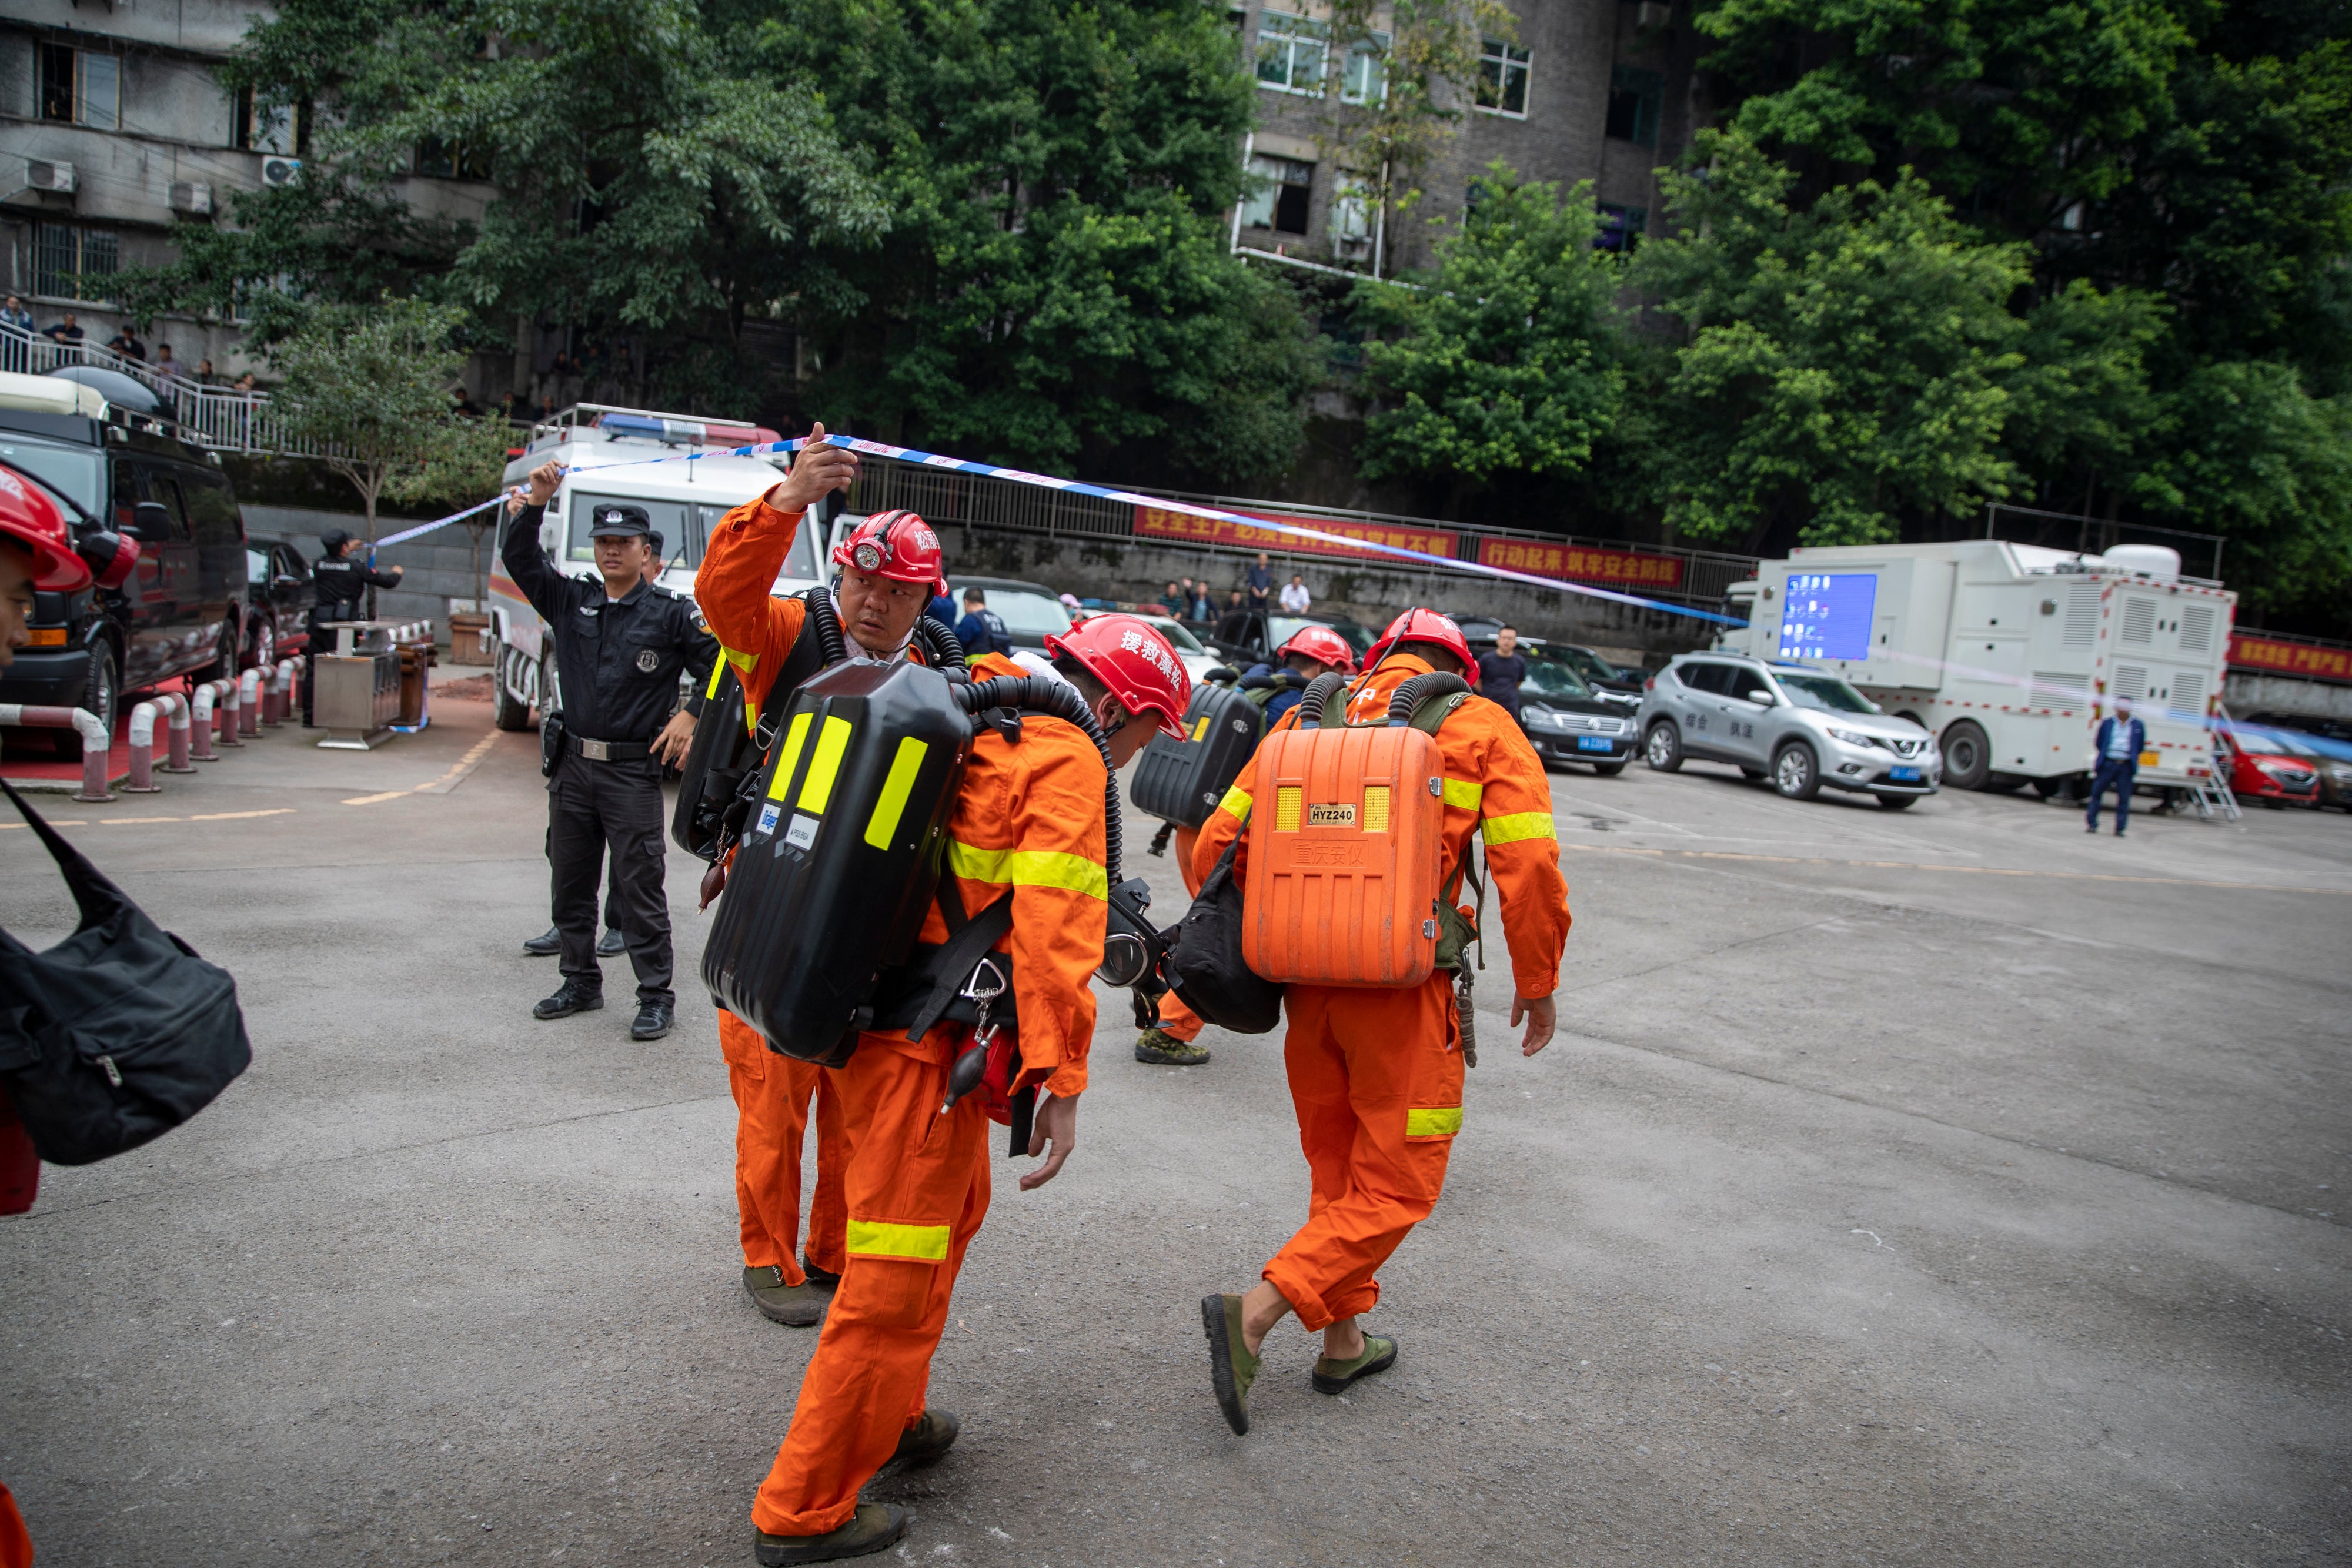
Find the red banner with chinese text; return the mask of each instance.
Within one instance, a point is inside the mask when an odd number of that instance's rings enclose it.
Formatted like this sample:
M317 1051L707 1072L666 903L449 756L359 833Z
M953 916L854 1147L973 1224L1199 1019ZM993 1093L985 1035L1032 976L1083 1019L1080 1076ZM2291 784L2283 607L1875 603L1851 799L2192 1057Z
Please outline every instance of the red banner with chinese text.
M1223 518L1209 518L1152 507L1137 507L1134 529L1138 536L1178 539L1197 543L1305 554L1394 559L1373 550L1317 539L1305 538ZM1457 536L1450 531L1392 524L1281 514L1246 513L1250 516L1380 545L1452 559L1457 554Z
M1483 564L1564 580L1673 590L1681 584L1685 562L1679 558L1556 543L1491 538L1481 542L1480 559Z
M2352 685L2352 649L2319 646L2233 632L2231 640L2228 663L2233 666Z

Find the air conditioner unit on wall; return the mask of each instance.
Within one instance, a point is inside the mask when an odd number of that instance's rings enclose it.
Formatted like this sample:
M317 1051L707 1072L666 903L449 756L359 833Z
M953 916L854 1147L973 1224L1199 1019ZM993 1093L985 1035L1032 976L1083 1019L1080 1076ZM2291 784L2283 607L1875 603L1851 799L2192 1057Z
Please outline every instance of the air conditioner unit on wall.
M76 170L71 163L48 162L27 159L27 183L32 189L62 194L72 194L76 189Z
M302 165L301 160L272 155L264 158L262 165L262 181L265 185L272 188L289 185L294 183Z
M175 212L189 215L209 215L213 211L213 193L211 185L206 183L173 183L169 190L169 206Z

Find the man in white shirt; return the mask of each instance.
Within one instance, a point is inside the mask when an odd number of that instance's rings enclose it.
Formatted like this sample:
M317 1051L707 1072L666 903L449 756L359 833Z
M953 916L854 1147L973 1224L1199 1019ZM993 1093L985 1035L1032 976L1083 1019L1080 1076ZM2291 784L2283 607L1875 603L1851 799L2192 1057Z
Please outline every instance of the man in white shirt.
M2086 818L2087 832L2096 833L2101 799L2112 788L2116 797L2115 834L2125 835L2138 762L2146 743L2145 725L2133 715L2131 699L2119 695L2115 699L2111 715L2101 721L2095 733L2095 769Z
M1304 615L1308 612L1311 601L1302 575L1295 573L1288 583L1280 591L1280 604L1285 612L1295 615Z

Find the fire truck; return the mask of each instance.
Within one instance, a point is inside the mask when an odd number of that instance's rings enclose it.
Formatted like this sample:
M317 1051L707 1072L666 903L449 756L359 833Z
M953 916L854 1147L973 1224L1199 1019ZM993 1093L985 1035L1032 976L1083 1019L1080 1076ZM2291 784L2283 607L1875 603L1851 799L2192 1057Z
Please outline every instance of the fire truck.
M531 470L553 458L568 469L544 515L540 542L567 574L596 576L589 527L594 507L622 501L643 507L664 541L660 584L690 598L705 542L726 512L769 491L781 478L782 457L747 456L725 450L778 439L775 431L685 415L581 403L538 425L527 448L504 471L509 486L524 481ZM493 633L494 718L499 728L520 731L557 688L552 645L541 621L494 552L486 608ZM802 591L821 581L819 525L804 519L772 591L781 594ZM500 516L500 543L511 520Z
M1749 626L1726 634L1722 645L1764 657L1800 660L1842 675L1888 711L1915 721L1939 736L1946 784L1974 789L2016 789L2030 782L2042 795L2086 789L2096 725L2116 697L2131 698L2147 733L2137 781L2142 788L2204 793L2216 779L2212 724L2219 716L2236 596L2217 582L2182 576L2178 552L2158 546L2119 545L2101 555L2063 551L1988 538L1941 543L1797 549L1732 590L1731 601L1747 612Z

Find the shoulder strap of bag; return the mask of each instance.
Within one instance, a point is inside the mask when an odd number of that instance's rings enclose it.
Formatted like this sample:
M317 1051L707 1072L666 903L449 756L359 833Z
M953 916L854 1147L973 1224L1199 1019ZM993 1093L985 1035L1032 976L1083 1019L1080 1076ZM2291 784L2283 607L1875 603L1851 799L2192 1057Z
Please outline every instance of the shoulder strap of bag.
M904 1036L910 1041L918 1041L952 1006L980 963L1010 930L1012 920L1012 891L1008 889L973 919L961 920L961 898L951 891L951 878L941 878L942 915L950 918L952 933L949 941L929 956L923 967L934 977L933 984ZM949 916L950 900L955 915Z
M87 929L100 924L130 903L126 895L33 809L16 789L0 779L0 789L4 789L48 851L74 896L81 917L78 929Z

